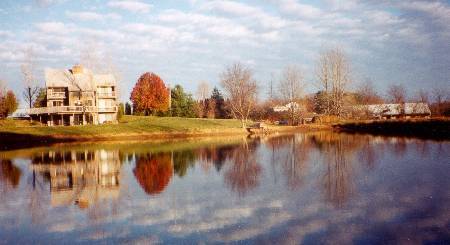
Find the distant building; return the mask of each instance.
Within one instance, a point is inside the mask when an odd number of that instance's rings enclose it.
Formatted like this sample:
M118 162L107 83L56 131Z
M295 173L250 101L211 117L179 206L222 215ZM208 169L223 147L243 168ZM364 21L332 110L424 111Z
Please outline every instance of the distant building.
M427 103L405 103L403 104L382 104L366 105L362 105L352 106L351 110L353 114L365 114L371 118L386 119L403 118L426 117L430 117L431 113Z
M112 74L94 74L89 70L84 68L80 65L76 65L71 69L66 70L50 69L45 69L45 78L47 97L47 107L29 109L28 113L33 120L37 120L50 126L57 125L71 125L100 124L108 122L116 122L118 109L117 104L117 87L115 79Z
M298 111L302 110L302 106L299 103L295 102L290 102L285 105L279 105L275 106L272 108L274 112L286 112L290 110L291 109L295 110L293 111Z

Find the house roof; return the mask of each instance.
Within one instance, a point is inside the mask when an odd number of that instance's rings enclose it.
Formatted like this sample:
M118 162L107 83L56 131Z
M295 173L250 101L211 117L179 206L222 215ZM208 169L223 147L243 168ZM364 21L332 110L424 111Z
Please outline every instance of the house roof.
M273 107L273 111L278 112L282 112L287 111L291 108L295 109L293 110L297 110L301 107L299 103L295 102L290 102L285 105L278 105Z
M404 104L381 104L362 106L356 106L357 108L362 109L367 109L371 113L376 115L380 115L393 116L402 114L403 110L405 115L422 114L431 114L431 112L429 108L427 103L406 103Z
M47 68L45 71L45 75L46 87L68 87L70 91L79 91L80 89L83 91L94 91L97 86L113 86L116 84L116 80L112 74L94 74L89 70L84 68L82 72L73 74L70 70L62 69L64 70Z

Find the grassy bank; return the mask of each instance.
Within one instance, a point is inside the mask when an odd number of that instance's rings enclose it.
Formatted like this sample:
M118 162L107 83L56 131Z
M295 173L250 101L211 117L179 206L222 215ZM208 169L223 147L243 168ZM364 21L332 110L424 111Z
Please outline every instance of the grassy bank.
M431 119L409 120L395 120L379 121L357 122L350 122L337 124L332 127L339 131L343 131L349 133L368 133L376 135L397 136L411 137L424 139L445 140L450 140L450 119L441 118L439 119Z
M81 136L85 137L108 136L113 136L123 134L141 134L164 133L201 133L222 130L239 129L240 125L239 121L235 120L213 119L175 118L177 117L150 117L128 116L124 116L118 124L95 125L83 126L59 126L53 127L41 126L37 124L31 124L27 121L5 120L0 122L0 133L6 132L11 133L29 134L39 136Z
M0 148L5 149L44 145L55 143L83 141L131 140L147 139L160 139L203 136L238 135L248 135L247 131L241 128L240 121L232 119L208 119L190 118L162 117L124 116L118 124L75 126L62 126L50 127L26 121L18 120L0 120ZM290 127L288 126L272 126L268 129L272 132L283 132L307 130L322 130L324 126L313 125L309 126Z

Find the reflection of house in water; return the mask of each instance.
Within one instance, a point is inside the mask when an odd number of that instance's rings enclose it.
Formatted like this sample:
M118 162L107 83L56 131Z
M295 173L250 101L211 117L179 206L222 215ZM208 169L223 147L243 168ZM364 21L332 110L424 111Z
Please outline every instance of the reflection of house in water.
M117 198L119 194L119 183L120 161L118 151L107 151L103 150L85 151L83 150L79 151L74 150L70 151L62 151L58 152L54 151L44 152L32 158L32 169L37 172L48 178L50 183L51 203L54 206L61 206L76 203L83 208L88 206L92 203L104 199Z

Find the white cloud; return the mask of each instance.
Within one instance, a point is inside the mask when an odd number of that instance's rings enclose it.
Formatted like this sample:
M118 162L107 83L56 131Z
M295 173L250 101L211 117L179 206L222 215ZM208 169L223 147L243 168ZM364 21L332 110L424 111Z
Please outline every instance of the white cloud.
M41 22L43 23L39 23L35 24L38 30L49 33L61 33L66 32L66 28L67 29L64 23L60 22Z
M14 33L10 31L0 30L0 37L1 39L5 39L14 37Z
M117 8L129 11L136 13L148 13L153 6L153 5L145 3L140 1L130 0L125 0L121 1L117 0L112 1L108 2L108 6L115 8Z
M97 21L116 20L120 20L121 16L115 13L102 14L94 12L85 11L79 12L66 11L66 16L74 20L89 21Z
M256 25L260 25L265 28L281 28L286 25L287 21L280 17L271 15L265 12L263 9L242 3L225 1L211 1L213 2L208 2L202 5L200 9L206 11L211 12L211 11L230 15L235 16L246 19L252 19L250 24L255 23Z
M315 18L320 17L323 13L320 9L311 5L305 4L300 3L295 0L280 0L279 3L280 10L285 13L290 14L296 16L300 18Z

